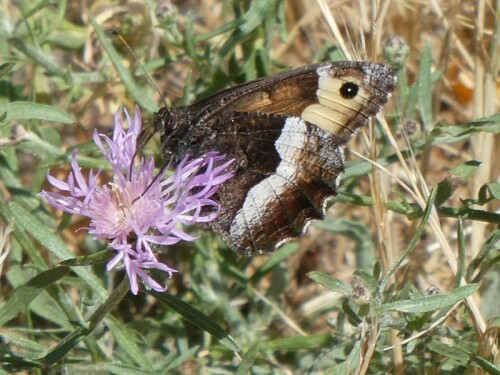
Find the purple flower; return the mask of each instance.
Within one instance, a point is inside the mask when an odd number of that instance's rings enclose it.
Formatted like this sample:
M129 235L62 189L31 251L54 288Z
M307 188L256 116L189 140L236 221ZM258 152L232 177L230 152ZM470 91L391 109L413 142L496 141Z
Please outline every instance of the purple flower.
M154 160L140 160L136 166L132 167L136 153L136 142L141 130L141 118L137 107L133 119L125 109L125 113L129 126L128 130L123 130L121 110L116 113L113 138L94 132L94 141L112 168L113 174L112 181L99 185L100 170L96 172L90 170L86 180L77 161L77 152L73 152L71 164L72 170L65 182L48 175L48 180L52 185L67 194L43 191L40 193L52 206L69 213L90 217L88 232L96 238L110 241L109 245L117 254L107 265L107 271L118 266L125 269L128 275L133 295L138 293L138 278L142 279L154 290L164 292L167 288L156 281L148 274L147 269L155 269L165 272L170 278L175 270L158 261L154 253L154 245L173 245L181 240L192 241L197 239L184 231L181 224L187 225L210 222L218 216L220 205L212 198L220 185L234 175L226 170L233 160L224 162L225 156L212 152L193 160L183 159L171 175L167 175L167 167L156 176L154 169Z

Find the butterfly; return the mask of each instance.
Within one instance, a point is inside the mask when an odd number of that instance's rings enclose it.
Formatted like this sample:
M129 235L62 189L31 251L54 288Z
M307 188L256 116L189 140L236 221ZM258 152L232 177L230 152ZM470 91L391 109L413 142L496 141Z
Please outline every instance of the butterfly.
M310 221L324 218L325 199L337 193L339 178L344 169L344 150L355 131L367 124L370 117L375 115L389 99L397 81L395 72L384 65L368 62L327 62L306 66L232 87L189 106L173 108L163 107L153 116L154 130L161 134L161 147L166 159L176 165L187 155L194 158L215 150L236 160L231 166L234 176L219 188L216 199L221 203L220 215L210 225L234 251L247 255L270 252L285 242L300 236Z

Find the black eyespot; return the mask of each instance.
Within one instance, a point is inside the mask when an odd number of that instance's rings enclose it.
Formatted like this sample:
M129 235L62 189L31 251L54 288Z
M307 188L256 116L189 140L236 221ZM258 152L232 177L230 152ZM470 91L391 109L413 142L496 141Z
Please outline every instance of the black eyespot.
M341 96L345 99L352 99L357 95L359 90L359 86L356 84L352 82L346 82L341 86L340 91Z

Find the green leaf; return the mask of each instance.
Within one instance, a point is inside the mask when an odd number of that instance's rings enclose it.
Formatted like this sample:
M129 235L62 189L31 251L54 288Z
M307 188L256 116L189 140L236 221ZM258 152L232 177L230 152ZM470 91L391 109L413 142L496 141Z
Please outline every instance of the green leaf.
M454 177L458 177L466 181L475 173L481 164L481 161L472 160L464 163L450 170L449 174Z
M196 63L199 63L198 58L197 60L198 55L196 52L195 38L195 34L193 22L193 16L191 13L186 17L185 36L183 46L183 48L189 56L193 57Z
M464 276L465 271L466 267L466 259L467 255L465 237L464 231L463 218L459 215L457 222L457 231L458 253L458 259L457 266L458 264L457 270L455 276L455 288L460 287L462 281L461 281Z
M452 359L462 366L465 366L470 357L470 352L462 347L455 345L451 346L438 340L439 339L434 339L427 343L427 348L433 352L441 355L446 358Z
M15 65L14 63L4 63L0 65L0 79L10 71Z
M438 206L442 205L446 200L452 196L457 189L465 185L470 176L478 169L481 163L475 160L472 160L458 166L449 171L449 175L445 177L442 181L438 183L437 188L438 189L436 198L435 205Z
M496 228L491 234L489 238L485 242L477 254L470 262L466 272L466 280L470 280L473 276L476 271L486 260L489 254L493 254L494 251L500 251L500 228ZM490 284L491 282L494 280L490 280Z
M3 329L0 335L0 339L4 342L8 342L11 347L15 347L20 351L17 351L23 354L24 359L32 359L36 358L41 353L45 352L47 348L45 343L38 342L37 337L32 336L32 339L27 338L25 335L21 336L14 330ZM0 355L7 354L5 350L0 351ZM2 359L0 359L0 363L2 363Z
M427 138L421 142L427 147L438 144L446 144L453 143L469 139L472 134L480 132L486 132L496 134L500 134L500 114L497 114L462 124L456 125L445 125L441 124L434 127ZM416 147L420 147L418 143Z
M427 344L427 348L436 353L437 353L445 358L449 358L449 363L454 361L461 366L466 366L471 360L474 365L485 371L485 373L491 374L500 375L500 368L493 363L482 357L477 355L468 348L457 345L453 345L451 346L438 340L434 339Z
M38 64L44 67L51 75L59 77L67 81L66 71L62 69L54 60L54 56L46 52L46 49L42 49L37 45L33 46L33 44L26 43L24 40L17 38L12 38L10 42L25 55Z
M278 1L274 0L257 0L243 17L244 23L240 26L238 28L245 36L252 32L258 27L262 26L263 21L265 21L270 15L274 14L276 9L278 5Z
M325 287L330 290L335 292L339 292L347 296L351 295L352 288L346 284L342 281L334 278L321 272L318 271L308 272L307 276L309 277L317 283Z
M392 311L397 311L411 313L422 313L437 310L448 307L466 298L476 292L479 288L479 284L471 284L454 289L450 294L440 295L434 295L416 298L409 300L396 301L372 307L371 312L372 316Z
M210 39L220 35L226 33L235 29L241 25L245 22L243 18L239 18L229 21L221 26L209 31L205 34L195 36L195 40L197 43L206 41Z
M16 102L11 102L4 105L0 106L0 114L6 113L6 121L19 120L30 120L34 119L55 122L65 124L70 124L74 123L74 119L68 114L62 110L56 107L38 103L18 101Z
M469 122L457 125L452 125L448 126L444 125L436 128L430 134L437 135L446 134L457 138L479 132L486 132L496 134L500 134L500 113L497 113L491 116L482 118Z
M488 360L480 356L473 354L472 355L472 361L488 374L500 375L500 367Z
M328 334L321 334L323 335L300 336L296 336L266 341L259 343L259 347L260 351L271 351L286 350L284 351L305 349L310 350L318 348L328 348L333 344L335 340L333 336Z
M418 93L419 107L424 129L429 130L433 118L432 103L432 81L431 77L432 59L430 44L426 43L421 58L419 70L420 73L418 81Z
M39 274L17 289L14 295L10 297L0 309L0 326L3 326L7 322L17 316L19 312L26 308L30 302L34 299L48 286L63 278L70 270L68 267L56 267L56 268L45 271Z
M183 317L201 329L207 332L216 338L220 343L233 352L239 352L241 349L233 338L218 324L203 313L185 302L167 293L160 293L153 291L147 291L147 293L153 296L166 306L177 312Z
M242 361L238 367L235 373L235 375L245 375L251 373L251 369L255 361L256 356L259 350L258 348L258 344L255 344L250 347L244 355Z
M355 327L359 326L362 322L362 320L358 314L353 308L349 302L349 298L345 298L342 303L342 310L347 317L350 324L354 327Z
M493 199L500 200L500 184L495 182L494 182L483 185L480 189L479 194L478 194L480 203L481 202L488 202Z
M97 253L86 256L81 256L70 259L65 260L59 263L65 266L85 266L99 264L106 262L111 259L115 254L116 256L116 251L112 250L104 250Z
M234 50L237 45L240 44L244 45L244 42L252 32L263 25L268 17L273 14L274 14L277 7L278 1L276 0L258 0L254 2L249 10L241 19L243 21L227 40L220 50L219 55L221 59Z

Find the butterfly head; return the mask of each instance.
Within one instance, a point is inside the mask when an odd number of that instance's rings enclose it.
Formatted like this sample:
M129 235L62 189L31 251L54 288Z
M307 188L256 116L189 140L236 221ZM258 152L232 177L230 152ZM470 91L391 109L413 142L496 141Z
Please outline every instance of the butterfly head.
M162 138L167 134L171 133L175 125L175 118L172 112L172 109L167 107L162 107L154 116L154 129Z
M176 126L176 122L175 117L171 108L165 106L161 108L154 116L153 121L154 132L160 134L161 140L162 145L161 146L165 159L166 165L171 161L172 155L171 151L165 146L169 143L169 138L171 137Z
M154 115L153 121L154 131L160 134L161 140L161 147L166 163L172 162L177 163L185 157L182 153L183 147L187 133L189 133L189 125L191 121L187 107L179 107L175 108L163 107Z

